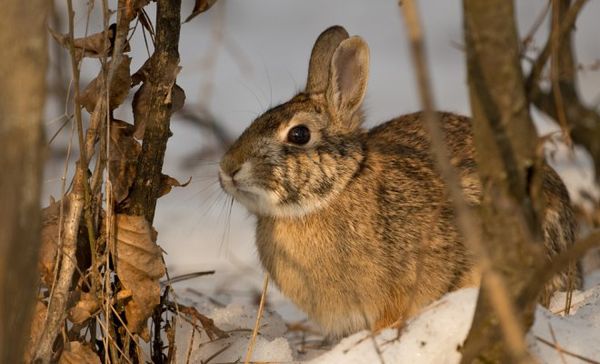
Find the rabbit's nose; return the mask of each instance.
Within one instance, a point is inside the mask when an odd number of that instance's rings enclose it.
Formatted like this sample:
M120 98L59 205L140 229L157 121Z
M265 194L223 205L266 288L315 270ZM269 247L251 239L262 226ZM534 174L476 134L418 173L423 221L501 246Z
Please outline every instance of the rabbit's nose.
M220 166L220 171L225 175L228 177L232 178L234 177L236 173L238 173L241 168L241 164L238 162L233 158L229 157L226 157L221 161Z

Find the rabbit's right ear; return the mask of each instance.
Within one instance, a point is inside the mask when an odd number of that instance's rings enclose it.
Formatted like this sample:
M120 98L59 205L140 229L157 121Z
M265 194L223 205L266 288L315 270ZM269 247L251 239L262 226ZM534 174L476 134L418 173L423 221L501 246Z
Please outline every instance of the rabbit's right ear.
M329 81L329 74L331 62L334 53L340 43L349 37L347 32L343 27L335 25L322 32L317 39L313 47L310 59L307 84L306 89L306 93L318 93L325 92Z

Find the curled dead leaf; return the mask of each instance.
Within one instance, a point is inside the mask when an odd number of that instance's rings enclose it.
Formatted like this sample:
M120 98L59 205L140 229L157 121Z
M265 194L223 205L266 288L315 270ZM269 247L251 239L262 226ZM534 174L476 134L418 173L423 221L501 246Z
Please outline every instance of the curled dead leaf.
M186 97L185 92L179 85L176 84L172 87L170 95L171 99L171 113L174 113L182 109L184 105Z
M63 223L70 210L70 198L65 198L62 200L56 201L52 200L48 206L42 209L42 219L41 242L40 250L38 260L38 272L40 273L41 283L47 288L51 288L54 280L54 273L59 243L59 227L61 202L63 206ZM78 278L78 272L86 272L91 263L91 255L89 243L87 239L87 233L84 233L85 225L80 226L79 237L77 241L76 260L77 258L78 269L74 280Z
M113 110L120 106L127 96L131 87L132 82L130 74L130 70L131 58L125 55L117 67L111 82L109 90L109 96L110 110ZM82 92L77 101L90 113L93 112L97 102L100 97L105 97L104 91L105 73L101 69L98 76L92 80Z
M149 83L144 82L135 94L133 100L132 105L134 117L135 131L134 136L138 139L143 139L149 113L151 100L151 89ZM171 114L183 108L185 101L185 92L179 85L174 84L169 94L168 94L166 102L171 105ZM143 73L136 73L141 80L144 76Z
M217 1L218 0L196 0L191 14L186 18L184 22L188 22L199 14L204 12L211 8Z
M148 4L149 4L150 0L127 0L125 3L126 10L125 11L126 18L130 21L138 14L138 11Z
M154 309L160 302L160 288L159 279L165 274L165 270L160 247L152 240L152 228L144 217L119 214L117 218L116 251L114 255L117 274L124 288L132 292L132 299L126 303L125 309L128 329L133 333L139 334L147 341L144 333L147 333L147 321Z
M54 275L54 269L57 252L59 233L60 202L52 201L48 207L42 209L42 221L41 242L40 253L38 263L38 270L41 276L41 281L48 287L52 286ZM63 199L63 216L68 215L69 203L69 199Z
M182 184L176 179L167 175L163 174L161 174L161 184L159 192L159 197L161 197L167 194L171 191L172 187L186 187L191 181L191 176L188 180L188 181Z
M134 119L135 131L134 135L136 139L142 140L144 135L148 113L150 106L150 96L151 98L150 85L145 81L135 94L133 99L132 104Z
M129 195L129 191L136 177L137 169L138 157L141 151L141 144L134 139L134 126L121 120L112 119L110 134L111 144L109 156L109 175L112 186L112 191L116 202L120 203Z
M68 311L69 320L75 324L80 324L84 322L90 318L93 314L97 312L100 307L100 305L97 299L93 294L87 293L82 293L79 301Z
M76 341L70 341L66 346L58 362L60 364L79 364L83 363L90 364L102 364L97 354L88 346Z
M112 51L112 49L116 33L116 24L112 24L107 31L104 31L80 38L75 38L72 45L74 46L77 60L79 60L84 57L98 58L102 57L109 56ZM59 33L49 28L49 31L53 38L61 45L67 49L69 49L69 35ZM125 51L129 51L129 47L126 47Z

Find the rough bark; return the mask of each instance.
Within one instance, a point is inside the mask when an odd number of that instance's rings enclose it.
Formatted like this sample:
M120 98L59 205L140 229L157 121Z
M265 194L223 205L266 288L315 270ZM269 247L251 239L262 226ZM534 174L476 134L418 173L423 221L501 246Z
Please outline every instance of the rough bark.
M541 235L536 212L543 206L536 206L530 201L542 201L536 196L529 196L530 191L541 191L531 186L541 182L541 172L538 168L536 153L537 137L529 113L520 61L519 44L512 1L492 0L485 2L474 0L463 0L469 91L473 116L475 144L480 176L484 190L481 211L485 246L492 259L492 269L502 275L510 293L510 304L526 288L524 278L533 272L535 263L541 261L541 248L532 241L540 241ZM515 362L527 362L531 360L526 351L519 353L509 350L502 335L500 322L490 303L490 293L485 281L491 277L485 274L472 327L463 348L463 363L480 362L492 363ZM519 308L519 320L522 326L520 330L526 330L531 324L536 303L535 299Z
M161 173L167 142L170 135L170 118L172 113L171 94L179 68L179 56L178 49L180 30L180 14L181 0L157 0L156 38L155 51L151 58L150 74L153 76L145 81L150 83L151 91L147 120L142 149L139 159L137 170L137 176L131 191L128 212L133 215L145 216L150 223L153 221L156 203L160 190Z
M2 206L0 213L0 305L0 363L17 363L23 360L22 352L27 338L36 290L37 273L36 268L40 236L40 188L41 184L43 136L41 122L46 91L45 80L47 65L46 18L51 3L46 0L3 1L0 19L0 48L4 52L0 64L0 143L2 150L0 154L0 199Z

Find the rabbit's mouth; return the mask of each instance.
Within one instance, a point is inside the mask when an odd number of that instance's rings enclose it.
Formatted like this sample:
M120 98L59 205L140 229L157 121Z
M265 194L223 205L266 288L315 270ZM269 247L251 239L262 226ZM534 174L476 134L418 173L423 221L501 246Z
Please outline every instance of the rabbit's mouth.
M275 203L273 194L265 190L250 183L240 176L239 175L243 173L237 173L237 171L229 175L220 170L218 176L221 187L225 192L233 197L237 201L246 207L250 212L261 215L270 215L274 201Z

